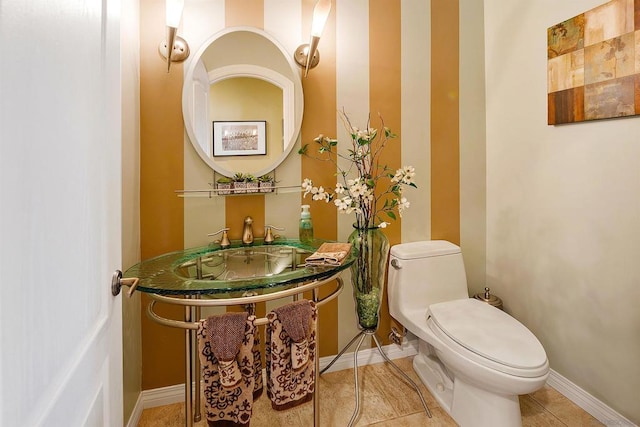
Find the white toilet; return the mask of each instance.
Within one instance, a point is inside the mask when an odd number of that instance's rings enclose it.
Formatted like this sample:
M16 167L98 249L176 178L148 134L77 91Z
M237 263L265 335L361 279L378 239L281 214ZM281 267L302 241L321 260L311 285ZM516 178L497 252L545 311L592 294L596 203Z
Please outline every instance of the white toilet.
M549 373L549 366L545 351L539 341L526 327L503 311L477 299L469 298L462 255L459 247L447 241L423 241L396 245L391 248L388 289L390 314L419 338L419 353L414 357L413 366L419 377L439 403L461 427L509 427L522 426L518 395L530 393L544 386Z

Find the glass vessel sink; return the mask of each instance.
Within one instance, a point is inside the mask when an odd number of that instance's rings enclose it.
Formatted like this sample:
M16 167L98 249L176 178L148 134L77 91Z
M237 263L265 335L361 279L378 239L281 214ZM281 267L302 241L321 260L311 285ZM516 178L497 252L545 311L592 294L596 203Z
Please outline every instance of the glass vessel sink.
M144 292L168 295L208 295L212 297L237 297L248 291L263 293L279 291L313 280L319 280L329 277L350 266L356 257L354 249L341 265L328 267L305 266L305 259L317 249L325 240L315 240L311 243L302 243L298 240L282 239L268 245L257 239L253 245L244 246L238 241L233 241L231 247L223 249L217 244L165 254L142 262L130 268L124 273L124 277L136 277L140 279L137 290Z

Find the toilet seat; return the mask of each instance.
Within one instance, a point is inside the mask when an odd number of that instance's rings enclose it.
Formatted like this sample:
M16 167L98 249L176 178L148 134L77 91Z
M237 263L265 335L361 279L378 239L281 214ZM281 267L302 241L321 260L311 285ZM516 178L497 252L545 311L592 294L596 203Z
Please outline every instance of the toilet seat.
M510 375L532 378L545 375L548 370L548 363L544 349L535 336L526 327L503 311L475 299L462 299L433 304L428 309L426 315L431 329L438 338L462 356L482 365Z

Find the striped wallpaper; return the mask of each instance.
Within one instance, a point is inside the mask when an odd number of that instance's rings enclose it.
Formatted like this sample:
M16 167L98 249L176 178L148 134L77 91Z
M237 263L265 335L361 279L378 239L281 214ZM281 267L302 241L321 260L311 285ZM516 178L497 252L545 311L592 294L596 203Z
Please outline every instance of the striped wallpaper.
M384 161L393 169L409 163L416 168L418 189L406 190L412 208L384 231L392 243L429 239L432 235L459 242L459 180L454 178L459 169L458 152L457 86L458 64L458 2L449 0L336 0L319 46L321 62L303 81L305 107L300 140L305 144L321 133L346 140L347 136L338 117L338 111L344 109L355 124L363 127L370 112L373 127L378 127L377 113L398 136L385 150ZM155 51L163 35L163 0L141 0L141 201L142 259L169 251L208 243L207 233L230 226L232 239L240 237L244 217L250 215L254 220L254 231L259 236L265 223L285 227L284 236L297 237L300 204L310 202L316 237L345 241L351 231L352 217L337 214L334 205L303 200L298 193L203 199L182 199L175 196L173 190L185 188L206 188L214 176L191 147L182 128L181 99L183 65L173 65L169 75ZM258 27L272 34L292 53L300 43L307 42L314 0L187 0L180 32L195 53L204 40L225 27L243 25ZM152 324L143 313L143 390L181 383L183 379L183 332ZM351 287L347 287L340 297L322 308L320 314L320 356L335 355L357 332ZM283 185L299 184L304 177L329 185L335 182L334 171L315 161L297 156L294 151L276 171L276 179ZM378 336L385 342L392 323L385 305ZM438 35L438 44L431 42L437 31L447 31L446 42ZM262 315L272 308L272 304L261 304L258 315Z

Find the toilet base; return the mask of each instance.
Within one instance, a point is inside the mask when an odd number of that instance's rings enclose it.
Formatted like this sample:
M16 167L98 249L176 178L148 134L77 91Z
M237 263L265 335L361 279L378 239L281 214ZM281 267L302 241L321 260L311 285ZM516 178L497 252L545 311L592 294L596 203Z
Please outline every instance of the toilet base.
M480 427L518 427L522 426L521 416L518 395L501 395L489 392L469 384L457 378L454 383L454 397L451 411L451 415L458 424L463 427L469 426Z
M450 414L453 400L453 382L444 371L441 362L433 356L421 353L418 353L413 360L413 367L419 378L439 404L446 412Z
M522 423L518 396L496 394L477 387L451 374L438 358L428 350L429 345L421 340L420 345L420 352L414 357L413 368L421 380L443 409L462 427L520 427Z

